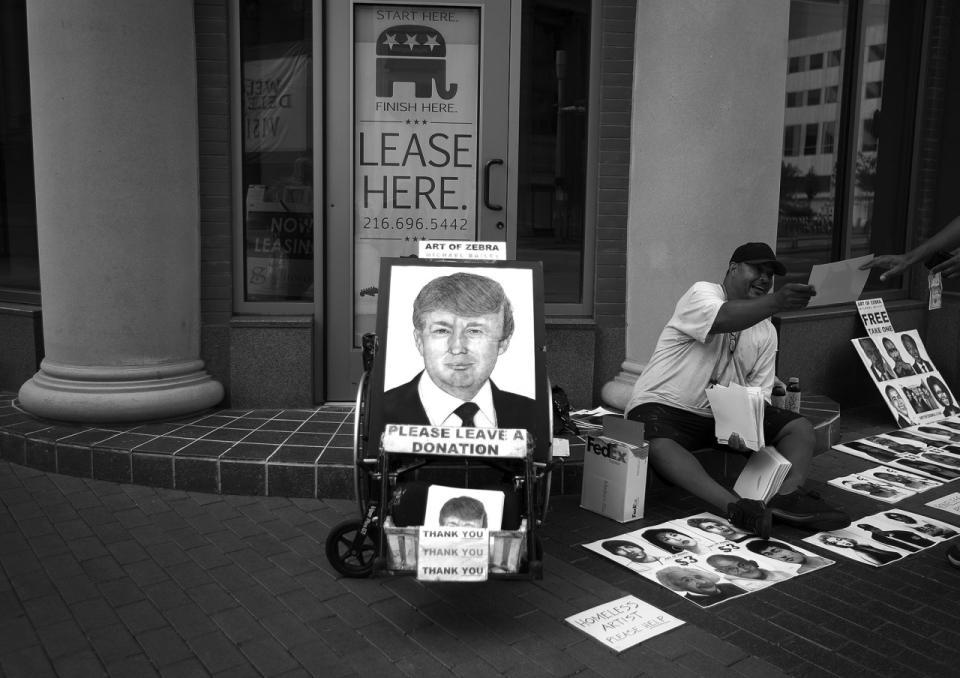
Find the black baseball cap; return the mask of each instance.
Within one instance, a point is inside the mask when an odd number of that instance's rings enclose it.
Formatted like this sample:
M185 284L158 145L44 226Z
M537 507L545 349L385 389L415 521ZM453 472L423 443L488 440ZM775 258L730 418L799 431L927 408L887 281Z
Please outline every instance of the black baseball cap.
M755 265L766 264L772 264L774 272L777 276L782 276L786 274L786 269L784 265L776 259L776 255L767 243L757 242L750 242L737 247L729 260L733 263L747 263Z

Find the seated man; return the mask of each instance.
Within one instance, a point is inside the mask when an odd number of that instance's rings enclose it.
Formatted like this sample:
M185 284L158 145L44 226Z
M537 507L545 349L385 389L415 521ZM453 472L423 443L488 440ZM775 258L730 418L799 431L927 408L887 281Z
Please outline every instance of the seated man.
M778 339L769 317L780 311L804 308L815 293L809 285L790 283L770 294L774 275L784 275L785 269L765 243L747 243L734 250L722 284L698 281L684 294L659 338L654 353L636 383L624 416L644 423L652 467L668 481L683 488L721 510L734 525L765 537L769 534L771 516L786 523L818 531L835 529L849 525L849 517L802 488L816 442L812 424L798 414L769 405ZM793 464L778 494L768 503L741 498L715 480L690 451L716 445L715 426L705 391L713 383L762 387L767 404L764 419L764 438ZM733 437L730 446L742 451L742 440Z

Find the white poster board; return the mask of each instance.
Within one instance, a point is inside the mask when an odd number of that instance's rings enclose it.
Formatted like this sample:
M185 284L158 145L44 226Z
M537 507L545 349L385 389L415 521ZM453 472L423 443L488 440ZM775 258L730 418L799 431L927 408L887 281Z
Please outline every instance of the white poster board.
M911 330L903 332L884 332L850 340L900 428L932 422L960 413L956 400L942 376L933 364L917 331Z
M684 622L633 596L629 595L613 601L599 605L566 618L569 624L595 638L616 652L620 652L648 639L684 624Z
M356 337L373 330L377 296L363 291L376 289L380 258L415 255L421 240L476 240L480 52L480 8L360 4L354 6L354 177L355 291Z
M737 528L721 517L708 513L703 513L671 521L583 544L585 548L614 561L676 593L692 603L705 608L739 597L830 565L834 562L797 546L778 540L757 538L753 534Z

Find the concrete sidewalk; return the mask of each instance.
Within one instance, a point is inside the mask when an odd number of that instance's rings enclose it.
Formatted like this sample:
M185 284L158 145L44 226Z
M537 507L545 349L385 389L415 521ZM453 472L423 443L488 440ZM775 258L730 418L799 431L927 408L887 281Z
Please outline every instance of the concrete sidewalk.
M955 676L960 657L960 572L945 564L945 543L878 569L836 557L836 565L705 610L581 547L582 543L705 510L704 505L671 488L655 487L648 497L646 519L624 526L579 509L576 496L554 498L543 530L544 578L540 581L493 581L481 584L423 584L411 577L339 579L323 555L326 531L340 520L359 515L352 501L218 495L122 484L46 472L3 461L0 468L0 677L53 676L376 676L764 676ZM688 623L618 655L564 623L564 617L631 592ZM823 479L867 467L864 461L833 452L816 457L814 475ZM858 516L881 510L879 503L826 488L825 493ZM897 505L942 519L950 518L922 504L957 489L956 482ZM777 528L774 536L795 542L803 533Z

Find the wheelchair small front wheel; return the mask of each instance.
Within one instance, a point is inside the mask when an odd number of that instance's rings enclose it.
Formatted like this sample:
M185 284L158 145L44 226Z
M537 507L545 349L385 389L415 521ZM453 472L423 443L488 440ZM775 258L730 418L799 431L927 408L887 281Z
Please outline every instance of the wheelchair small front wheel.
M347 577L354 578L364 578L369 576L372 572L377 549L377 540L379 536L377 528L370 526L366 534L360 533L364 522L359 519L349 519L338 524L332 528L327 538L325 547L327 559L337 572Z

